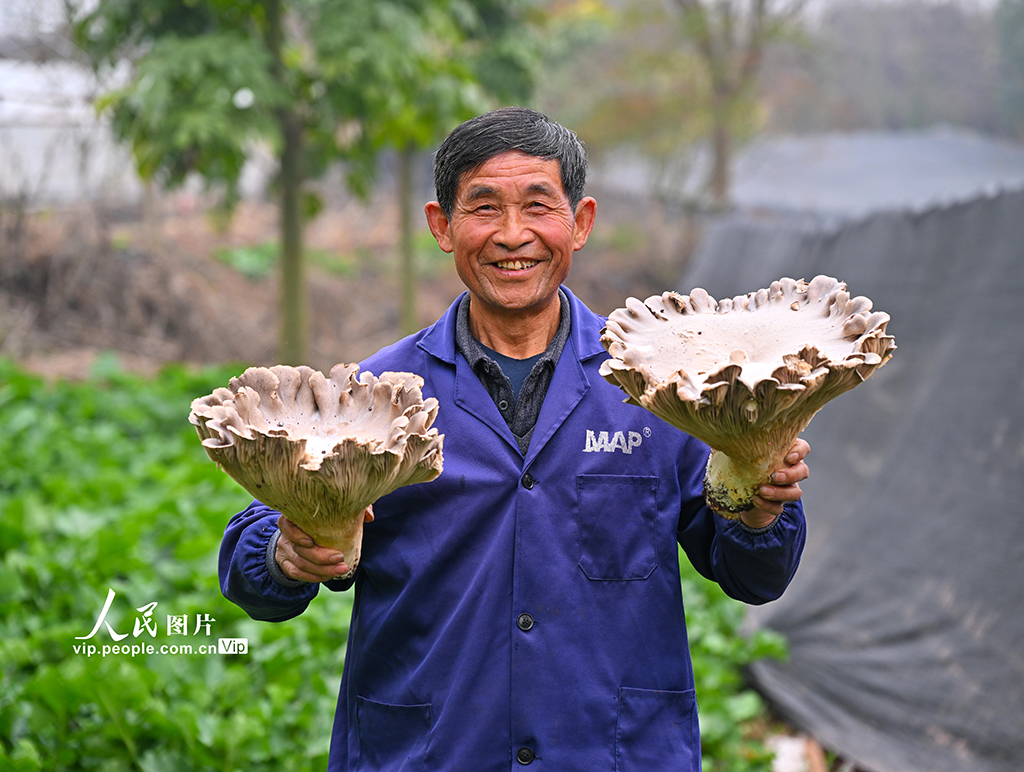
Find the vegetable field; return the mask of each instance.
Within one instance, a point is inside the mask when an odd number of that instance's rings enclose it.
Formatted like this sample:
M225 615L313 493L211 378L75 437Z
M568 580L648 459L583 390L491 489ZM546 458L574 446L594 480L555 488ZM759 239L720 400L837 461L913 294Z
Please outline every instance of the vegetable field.
M190 401L225 383L241 366L197 371L172 366L152 380L124 374L112 358L100 360L89 380L50 384L0 359L0 768L7 770L140 770L144 772L324 770L352 603L349 594L323 592L301 617L282 624L256 623L221 597L215 569L220 538L228 518L247 504L250 497L207 459L187 418ZM690 570L684 560L684 581L707 771L740 772L769 769L769 755L755 737L766 721L760 697L743 687L740 667L755 658L783 654L782 641L763 632L748 640L737 633L744 610Z

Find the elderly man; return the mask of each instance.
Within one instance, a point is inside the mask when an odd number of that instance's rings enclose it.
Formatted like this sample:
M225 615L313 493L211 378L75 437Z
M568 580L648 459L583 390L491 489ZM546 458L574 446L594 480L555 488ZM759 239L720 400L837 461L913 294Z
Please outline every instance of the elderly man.
M401 489L377 501L367 518L360 565L350 581L343 554L318 546L284 517L256 501L231 521L222 547L221 576L224 594L257 619L281 621L302 613L322 584L335 591L355 585L355 604L331 746L329 770L510 770L528 765L563 772L700 770L700 754L694 681L688 650L677 558L677 543L699 571L737 599L757 605L780 596L796 569L805 535L798 483L808 475L802 440L741 522L722 519L706 507L700 488L709 448L640 408L623 403L623 395L597 374L605 353L599 340L603 321L563 287L575 252L584 246L595 222L596 202L583 194L587 160L576 135L532 110L507 107L459 125L442 145L435 158L436 201L426 205L426 221L442 249L451 253L467 290L434 325L371 356L361 367L371 371L412 371L425 378L424 394L440 400L436 427L446 435L444 472L436 481ZM595 447L586 438L600 432L626 440Z

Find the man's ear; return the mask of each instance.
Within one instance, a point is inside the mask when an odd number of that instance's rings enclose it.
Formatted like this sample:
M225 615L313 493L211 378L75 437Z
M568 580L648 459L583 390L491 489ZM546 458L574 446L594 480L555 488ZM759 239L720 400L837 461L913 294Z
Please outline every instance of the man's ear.
M444 212L438 202L432 201L425 205L425 213L428 225L440 248L447 253L453 253L453 246L450 230L450 220Z
M576 251L583 248L592 230L596 220L596 200L591 197L584 197L577 206L575 214L575 228L573 236L573 250Z

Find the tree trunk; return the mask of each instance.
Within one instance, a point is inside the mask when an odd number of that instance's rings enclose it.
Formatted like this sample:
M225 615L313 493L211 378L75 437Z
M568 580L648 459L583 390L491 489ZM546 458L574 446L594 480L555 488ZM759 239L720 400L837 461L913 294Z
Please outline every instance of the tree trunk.
M732 149L732 136L726 119L716 115L712 141L712 169L709 184L714 210L724 210L730 205L730 172Z
M280 160L280 246L279 331L277 357L278 363L296 366L305 364L307 352L306 289L302 242L301 190L304 179L302 163L303 141L303 127L299 116L293 111L283 107L278 109L276 115L283 145ZM264 0L267 19L265 34L265 44L271 56L271 74L280 85L285 86L284 69L281 50L283 34L281 0Z
M416 156L414 146L408 145L399 154L399 176L400 188L399 192L400 220L400 269L399 273L400 293L400 318L402 335L408 335L419 330L416 296L417 273L415 259L413 214L414 167Z
M143 180L143 231L146 248L150 253L154 253L161 247L159 214L158 209L158 195L156 184L152 179Z
M306 286L302 239L301 190L303 179L301 164L302 148L302 133L299 118L287 110L279 116L284 143L280 161L281 202L280 207L280 274L278 363L296 366L306 364L307 340Z

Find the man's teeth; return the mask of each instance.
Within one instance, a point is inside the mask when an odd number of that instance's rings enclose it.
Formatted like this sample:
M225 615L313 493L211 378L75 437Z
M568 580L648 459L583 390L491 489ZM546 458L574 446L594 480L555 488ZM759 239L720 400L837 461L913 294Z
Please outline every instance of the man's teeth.
M496 264L501 270L520 270L531 267L537 263L537 261L523 260L514 260L510 261L501 261Z

